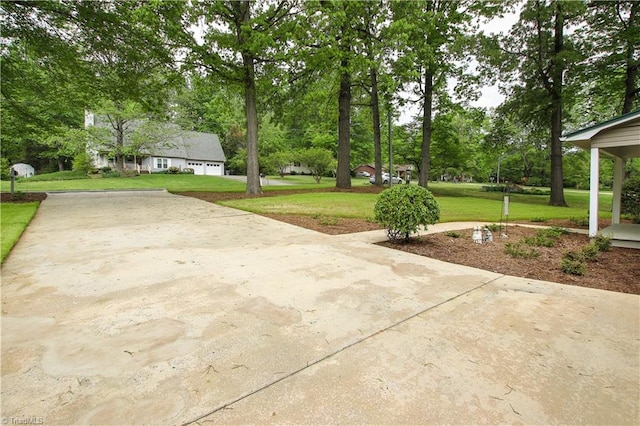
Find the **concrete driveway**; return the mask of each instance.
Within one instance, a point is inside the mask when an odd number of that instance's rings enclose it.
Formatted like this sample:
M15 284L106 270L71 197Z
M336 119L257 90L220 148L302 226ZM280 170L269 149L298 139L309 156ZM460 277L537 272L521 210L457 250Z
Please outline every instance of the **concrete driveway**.
M378 424L495 423L638 424L640 391L640 302L637 296L516 278L432 260L372 245L371 240L384 240L384 232L329 236L195 199L158 192L50 194L2 268L2 417L10 425L26 419L47 424L159 424L210 423Z

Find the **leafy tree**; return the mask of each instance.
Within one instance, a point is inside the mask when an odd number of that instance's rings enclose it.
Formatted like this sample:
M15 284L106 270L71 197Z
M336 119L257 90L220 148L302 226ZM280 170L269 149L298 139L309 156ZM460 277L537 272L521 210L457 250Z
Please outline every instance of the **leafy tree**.
M608 107L619 114L625 114L640 106L640 74L638 70L640 66L640 4L636 1L590 1L587 8L586 23L576 30L582 45L582 49L589 53L589 57L580 67L580 72L576 77L588 90L582 95L589 100L588 104L591 115L597 121L607 119L616 114L607 111L603 115L596 112L603 107Z
M246 137L244 103L242 95L232 87L225 85L217 79L210 76L203 76L195 72L186 74L186 85L178 90L175 96L175 117L174 122L184 129L217 134L220 139L221 145L227 158L232 158L240 148L246 147Z
M395 64L396 72L404 84L420 101L422 113L422 123L421 160L419 170L419 185L424 187L428 186L431 156L430 152L433 127L433 111L439 102L447 101L446 86L448 78L455 77L462 83L466 81L463 64L471 56L470 45L478 30L474 23L474 19L483 16L490 16L496 12L496 6L493 2L431 1L424 0L408 2L398 1L392 2L393 19L392 30L402 34L402 43L398 46L399 56Z
M546 121L549 132L549 146L551 169L551 192L549 204L557 206L566 206L563 189L562 145L560 138L562 133L564 112L572 95L566 91L565 74L572 65L580 60L580 56L574 48L573 38L565 33L565 28L572 23L581 21L584 3L558 0L547 2L536 0L525 1L522 8L519 20L510 33L501 40L501 50L507 54L494 56L492 64L500 69L504 78L515 84L511 89L511 98L528 110L531 117Z
M310 148L308 149L299 151L296 155L300 162L306 164L311 171L313 177L316 182L320 183L322 177L335 168L335 161L331 152L320 148Z
M34 127L44 122L48 126L41 126L48 134L53 128L78 127L82 125L82 109L105 102L120 106L135 101L146 111L163 112L167 98L165 88L171 84L175 75L169 72L174 58L158 34L163 15L158 13L164 6L158 3L111 2L1 2L2 21L7 23L3 28L3 72L18 81L20 69L29 69L29 58L37 64L41 73L34 81L46 83L41 86L32 84L32 92L13 90L27 85L2 85L3 98L24 116L28 116ZM49 116L38 113L48 103L56 106L51 111L65 111L65 115ZM69 122L65 117L71 111L75 111L74 122ZM35 104L41 108L33 109L29 99L40 98Z
M227 168L231 173L236 174L246 175L247 171L247 153L246 148L240 148L233 157L228 159Z
M241 87L244 94L244 103L246 116L247 194L258 194L262 192L260 181L258 158L258 116L257 105L258 99L257 82L261 70L260 65L268 60L274 60L279 53L286 51L286 35L291 21L289 17L295 2L285 0L269 3L259 3L244 0L240 1L223 1L194 3L186 6L191 24L203 24L202 43L195 39L193 34L187 27L182 29L186 47L189 51L189 61L201 69L215 75L222 81L228 84Z
M332 77L331 85L337 93L338 109L338 121L337 166L336 188L351 188L351 125L353 76L357 67L356 63L360 58L355 49L358 38L356 26L359 21L360 2L326 1L305 3L304 14L298 33L298 60L303 63L303 69L298 71L302 75L309 76L327 73Z
M295 155L293 152L287 151L281 151L279 152L274 152L268 155L262 160L261 159L261 164L264 164L265 169L270 172L274 172L280 175L280 177L284 177L287 168L292 164L292 160Z

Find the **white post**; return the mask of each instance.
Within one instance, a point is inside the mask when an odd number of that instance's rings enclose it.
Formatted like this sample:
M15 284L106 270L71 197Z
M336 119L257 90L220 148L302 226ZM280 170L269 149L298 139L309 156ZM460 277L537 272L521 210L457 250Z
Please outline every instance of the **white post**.
M623 180L624 166L624 159L616 157L614 167L613 182L612 217L612 224L620 224L621 206L621 197Z
M599 193L599 148L595 148L591 147L590 170L590 192L589 199L590 197L589 218L589 236L594 237L598 234L598 211L599 199L598 201Z

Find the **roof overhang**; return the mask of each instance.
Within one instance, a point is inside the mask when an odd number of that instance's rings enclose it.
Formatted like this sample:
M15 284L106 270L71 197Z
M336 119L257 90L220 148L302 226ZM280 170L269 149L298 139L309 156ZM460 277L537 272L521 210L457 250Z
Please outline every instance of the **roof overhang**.
M580 148L587 150L594 148L598 148L604 153L608 155L625 159L627 158L640 157L640 110L594 125L566 135L561 141L570 143ZM613 138L607 139L606 134L617 128L625 127L631 125L633 128L632 132L637 132L637 136L629 140L622 142L618 141ZM638 126L633 126L634 122L638 122Z

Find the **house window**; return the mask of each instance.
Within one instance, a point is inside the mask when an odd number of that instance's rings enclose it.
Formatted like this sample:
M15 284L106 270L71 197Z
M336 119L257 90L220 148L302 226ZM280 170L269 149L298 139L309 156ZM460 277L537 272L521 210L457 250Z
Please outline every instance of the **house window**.
M157 158L156 161L156 168L159 169L167 169L168 167L168 159L166 158Z

